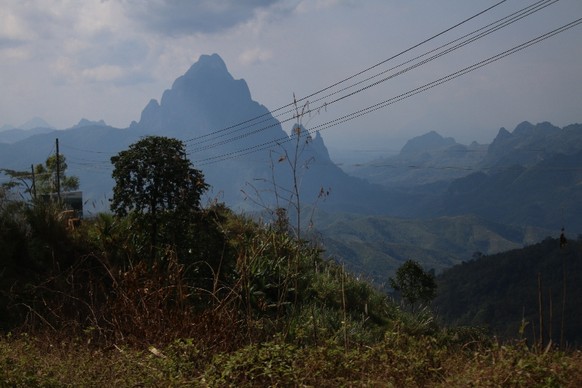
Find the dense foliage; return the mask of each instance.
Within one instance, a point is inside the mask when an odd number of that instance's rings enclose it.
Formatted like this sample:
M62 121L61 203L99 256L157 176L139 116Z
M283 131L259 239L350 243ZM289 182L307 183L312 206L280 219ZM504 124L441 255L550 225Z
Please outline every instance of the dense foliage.
M445 329L438 326L428 309L407 313L367 283L347 274L340 265L324 260L321 251L278 230L236 214L219 205L200 210L203 216L192 229L212 238L200 237L195 260L179 256L170 244L157 262L142 260L139 229L133 228L132 219L102 214L71 231L59 216L58 206L33 206L3 201L0 240L2 254L1 297L3 337L0 341L0 385L163 385L242 386L293 385L329 386L348 385L464 386L470 383L532 385L544 381L549 386L574 386L582 381L579 353L541 352L535 347L500 345L473 328Z
M582 310L579 302L582 297L582 240L569 239L568 243L561 247L559 239L548 238L540 243L521 249L481 257L451 268L437 278L439 291L434 303L440 316L447 324L475 325L486 328L492 333L504 338L514 338L521 335L532 343L541 340L546 343L551 339L554 344L579 346L582 342Z
M414 260L407 260L403 265L399 267L394 278L389 279L391 287L400 294L404 301L411 305L412 309L417 302L428 304L436 295L437 287L433 273L426 272L418 262Z
M540 241L554 231L546 229L505 225L489 221L483 218L469 215L429 219L425 218L417 219L388 217L379 215L367 216L343 213L327 213L319 209L316 214L315 226L323 234L327 251L334 256L342 259L351 272L365 274L370 277L378 284L385 283L388 276L394 276L395 272L406 260L413 258L422 264L425 269L439 273L469 258L477 251L487 255L523 247Z
M113 192L113 198L111 204L111 210L121 217L133 212L141 214L163 212L167 211L174 212L197 210L200 206L200 197L207 187L202 172L192 167L186 156L184 145L179 140L158 136L148 136L133 144L126 150L111 158L114 169L112 175L116 182Z
M182 244L184 239L189 239L186 232L199 214L201 196L208 187L204 180L202 172L194 168L186 157L185 148L182 142L175 139L158 136L148 136L133 144L126 150L111 158L114 169L112 175L116 183L113 190L113 197L111 201L111 210L119 217L129 216L134 218L136 227L140 227L149 240L151 249L158 249L160 244Z

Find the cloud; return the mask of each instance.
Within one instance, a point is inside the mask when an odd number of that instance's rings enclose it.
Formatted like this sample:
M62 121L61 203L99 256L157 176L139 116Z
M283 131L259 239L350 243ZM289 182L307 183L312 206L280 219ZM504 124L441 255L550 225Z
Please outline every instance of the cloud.
M131 68L114 65L105 64L90 68L86 68L78 71L80 77L84 82L101 84L108 83L118 86L129 86L144 83L148 83L153 82L153 78L148 74L138 68Z
M200 33L207 34L217 33L233 27L252 19L257 11L270 7L285 0L251 0L247 1L233 0L201 0L197 1L185 0L126 0L122 3L126 16L147 30L151 30L163 35L177 36L182 35L188 35Z
M133 85L144 82L151 82L152 77L147 74L146 69L155 56L152 52L151 43L147 36L136 31L123 13L123 9L118 1L77 1L43 0L43 2L22 1L10 3L0 9L0 59L5 63L0 63L0 71L15 71L16 67L6 68L10 65L31 68L44 68L44 78L56 85L74 85L99 83L121 85Z
M297 5L295 11L298 13L305 13L324 10L333 7L340 5L354 5L358 3L352 0L348 1L334 0L301 0Z
M144 62L149 54L149 47L144 40L135 38L128 39L122 38L120 39L107 33L107 34L97 36L90 40L87 45L74 51L74 56L78 59L80 66L94 67L100 65L134 66Z
M26 42L24 40L11 38L7 37L1 37L0 35L0 50L11 49L12 49L25 45Z
M111 81L115 80L121 77L124 73L123 69L119 66L107 65L101 65L99 66L82 70L81 75L85 78L90 81L96 82Z
M250 49L245 51L239 55L239 62L246 66L255 64L270 60L272 57L272 53L268 50L257 48L253 48L255 49Z
M26 24L26 18L22 14L22 9L18 8L16 10L4 9L0 11L0 39L10 41L25 41L33 38L34 37L31 31Z

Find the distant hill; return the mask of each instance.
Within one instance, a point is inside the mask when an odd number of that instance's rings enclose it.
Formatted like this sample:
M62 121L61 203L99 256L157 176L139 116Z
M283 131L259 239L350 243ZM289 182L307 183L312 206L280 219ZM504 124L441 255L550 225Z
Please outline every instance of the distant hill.
M37 128L46 128L55 129L55 128L43 119L39 117L35 117L19 126L18 125L18 129L27 130L29 130Z
M529 225L556 230L563 226L570 230L582 232L582 202L576 199L582 196L582 124L572 124L561 129L546 122L534 125L528 122L522 122L511 133L502 127L491 145L472 144L466 147L432 132L409 141L398 156L378 160L353 171L354 175L382 185L388 189L397 189L417 198L415 202L399 207L400 215L408 217L435 217L471 214L500 223L515 225Z
M582 220L579 216L582 212L582 205L579 200L582 196L582 151L572 154L551 154L529 167L515 165L483 172L478 172L452 182L443 196L444 200L442 212L448 214L464 214L468 212L509 224L521 224L543 226L557 230L564 225L568 230L582 231Z
M0 132L0 143L6 143L11 144L25 139L32 136L40 134L44 134L56 131L51 128L44 128L24 129L12 128Z
M481 164L481 168L506 168L516 164L526 167L530 167L557 154L570 155L582 151L582 124L572 124L561 129L547 122L543 122L535 125L528 122L522 122L511 133L501 127L498 134L490 146Z
M566 343L579 346L582 342L582 306L579 302L582 298L582 240L572 238L564 248L560 248L559 239L548 238L537 244L493 255L484 256L472 261L464 262L449 269L437 277L438 291L434 306L440 318L448 324L480 326L503 338L518 338L521 321L527 322L523 336L531 340L540 338L540 326L542 326L545 344L550 337L554 344L560 344L562 336ZM541 310L543 323L540 323L540 297L542 301Z
M7 143L11 144L37 134L47 133L55 130L55 128L39 117L36 117L17 127L14 127L10 125L3 125L0 129L0 143Z
M348 268L354 272L372 278L378 285L386 282L389 276L393 276L396 269L408 259L414 259L420 262L428 269L434 269L438 274L445 269L470 259L476 254L492 254L522 247L540 241L552 232L541 228L509 226L492 222L473 216L440 217L433 219L408 219L379 216L363 216L341 213L329 213L318 211L315 224L321 236L327 254L339 261L345 262Z
M458 143L452 138L444 138L435 131L431 131L424 135L413 138L407 142L398 155L378 159L350 170L353 175L387 187L410 187L444 181L448 181L465 176L472 169L478 167L487 151L488 146L476 143L466 146Z
M78 128L90 126L107 126L107 125L104 120L94 121L89 120L84 118L83 118L79 121L80 122L71 128Z

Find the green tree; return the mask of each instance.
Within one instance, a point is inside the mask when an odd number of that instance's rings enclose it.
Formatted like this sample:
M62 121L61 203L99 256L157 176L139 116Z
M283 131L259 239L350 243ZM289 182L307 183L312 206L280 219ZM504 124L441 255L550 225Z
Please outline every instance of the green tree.
M60 185L60 191L73 191L79 189L79 179L75 176L66 176L65 173L68 167L65 156L63 154L59 154L57 162L57 155L52 155L48 157L44 164L38 164L34 167L35 175L35 189L37 195L54 193L58 191L58 182Z
M156 248L159 231L163 226L165 233L179 232L192 214L199 211L201 196L208 187L204 180L202 172L194 168L186 157L185 148L182 142L176 139L158 136L148 136L133 144L126 150L111 158L114 169L112 175L116 182L111 203L111 210L118 216L134 215L149 226L151 246Z
M60 153L57 161L57 155L52 155L47 158L44 164L38 164L34 166L34 174L29 171L20 171L5 169L0 170L5 174L10 177L10 181L3 184L3 188L16 190L20 187L25 186L24 192L29 193L34 200L34 195L39 195L55 193L59 190L58 186L60 183L60 191L73 191L79 189L79 178L75 176L67 176L66 171L68 167L65 156Z
M419 263L413 260L408 260L397 269L395 278L388 278L392 288L400 293L403 299L410 304L413 309L417 302L427 303L435 299L437 286L434 275L425 271Z

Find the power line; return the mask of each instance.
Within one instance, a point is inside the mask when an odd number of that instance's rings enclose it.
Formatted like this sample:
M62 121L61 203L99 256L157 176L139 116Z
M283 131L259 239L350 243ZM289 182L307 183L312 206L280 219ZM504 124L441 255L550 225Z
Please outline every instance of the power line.
M326 129L368 114L440 85L506 57L547 39L576 26L582 23L582 18L580 18L542 35L481 61L407 92L335 119L306 130L309 133ZM195 162L199 165L205 165L242 156L262 150L267 149L272 146L282 144L291 140L290 136L269 141L239 150L198 160Z
M292 107L317 95L336 87L384 64L413 50L439 37L488 12L507 1L508 0L502 0L495 4L434 35L394 55L358 72L339 81L333 84L318 90L306 96L273 110L252 118L227 127L185 140L186 143L202 139L216 135L244 125L273 114L287 108ZM284 113L290 113L288 111Z
M331 96L379 76L411 62L421 58L460 41L468 37L472 37L458 44L455 49L471 42L494 31L518 20L550 5L555 3L557 0L547 0L543 1L539 1L530 6L526 7L473 32L428 52L409 61L404 62L397 66L368 78L353 85L327 95L324 98ZM469 21L499 5L507 1L504 0L441 32L389 58L340 81L335 83L308 96L285 106L257 117L259 118L266 116L272 113L294 105L299 101L303 101L311 97L335 87L383 64L426 43L431 40ZM377 104L375 105L342 117L329 121L309 130L311 132L328 128L364 115L373 111L385 107L381 106L374 108ZM195 149L191 152L209 149L226 143L235 141L265 129L270 128L295 119L295 117L280 122L272 118L267 119L276 121L272 124L254 131L249 134L239 135L234 138L204 147ZM243 151L257 148L264 149L276 144L281 144L291 139L286 138L282 138L273 140L251 147L225 154L216 156L216 158L222 158L228 155L227 159L231 159L230 155L234 155ZM187 140L191 142L196 139L208 137L235 127L251 122L258 118L253 118L227 128ZM385 79L372 84L337 99L334 102L360 92L390 78L386 77ZM69 148L85 152L90 152L102 154L113 154L108 152L85 150L69 146ZM439 56L444 55L454 48L450 48L428 59L432 60ZM420 90L411 95L404 94L397 97L403 99L407 98L425 90ZM93 161L85 161L88 163L83 163L73 162L73 164L82 165L89 165ZM384 101L383 103L391 104L400 101L400 99L390 102ZM407 71L424 63L422 62L410 67ZM311 113L316 111L316 109L310 109L305 113ZM435 84L427 88L426 90L438 85ZM481 34L475 36L479 31ZM448 79L441 82L448 82ZM499 24L502 20L504 24ZM237 154L235 157L242 156ZM208 159L202 159L204 162ZM320 99L314 101L320 101Z
M397 77L439 58L463 47L516 22L557 2L559 0L542 0L500 19L463 36L398 65L374 75L356 83L319 98L310 103L318 102L335 95L401 67L442 49L444 50L417 63L411 65L397 72L335 99L331 101L327 102L316 108L312 109L308 107L306 113L310 114L325 109L329 106ZM255 125L274 120L274 118L270 117L259 122L236 129L228 133L222 133L216 136L205 139L195 143L198 147L192 148L189 152L196 152L203 151L230 143L277 126L287 122L296 120L298 116L294 115L281 121L276 120L272 123L238 135L203 146L200 144L212 141L222 137L228 136L235 132L254 127ZM294 110L289 110L281 114L287 114ZM456 43L456 45L448 47Z
M116 154L111 152L99 151L83 149L75 147L68 145L61 145L65 148L71 149L77 151L85 152L90 153L101 154L110 155L114 155Z
M409 67L396 74L385 78L346 95L340 97L315 109L308 109L308 113L312 113L329 105L349 97L413 69L461 47L510 24L557 1L558 0L542 0L509 15L480 29L414 58L364 80L315 100L316 102L361 84L388 72L450 45L489 27L494 26L484 33L460 43L454 47L431 57L422 62ZM216 135L214 139L230 135L226 131L266 116L330 89L369 71L420 46L448 32L498 6L507 0L504 0L468 18L393 56L329 86L313 93L306 97L285 106L232 126L184 141L191 142L197 139L208 138L199 142L198 144L214 140L210 136ZM254 125L268 121L273 121L270 124L246 133L208 145L198 147L188 151L195 152L202 151L236 141L251 135L296 119L295 116L279 122L271 116ZM104 154L112 154L107 152L86 150L69 146L69 148L80 151ZM233 132L251 127L247 126L238 129ZM503 20L505 24L499 25ZM291 112L291 110L282 114Z

